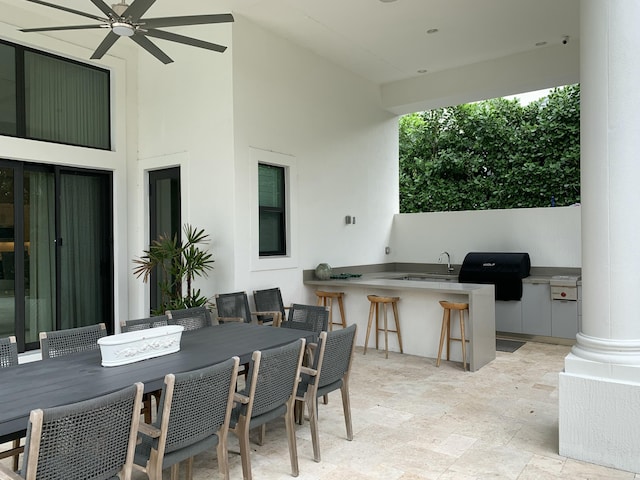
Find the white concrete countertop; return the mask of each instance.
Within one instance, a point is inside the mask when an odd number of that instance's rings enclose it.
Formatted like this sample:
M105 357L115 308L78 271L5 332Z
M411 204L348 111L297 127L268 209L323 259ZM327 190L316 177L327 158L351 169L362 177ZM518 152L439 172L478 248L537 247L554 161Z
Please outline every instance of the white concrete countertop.
M345 307L348 324L358 323L358 345L364 345L364 338L367 326L369 303L366 296L370 294L398 296L402 299L399 303L400 319L404 353L436 359L439 342L442 317L442 308L437 301L445 300L469 303L468 324L465 328L468 342L467 355L470 370L475 371L495 359L495 309L493 285L460 283L455 280L431 281L401 279L405 276L416 275L415 272L382 271L365 273L360 277L327 280L307 279L304 284L314 289L345 292ZM462 361L460 342L452 342L451 360ZM451 320L452 331L451 337L459 336L457 316ZM390 345L390 350L399 352L399 344Z

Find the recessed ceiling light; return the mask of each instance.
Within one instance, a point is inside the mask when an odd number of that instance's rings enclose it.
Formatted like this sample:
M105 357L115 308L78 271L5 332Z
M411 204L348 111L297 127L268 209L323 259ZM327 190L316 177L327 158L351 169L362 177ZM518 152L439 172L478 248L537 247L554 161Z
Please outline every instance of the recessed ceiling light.
M382 3L391 3L397 1L395 0L378 0Z
M426 69L420 69L416 71L418 72L416 73L423 74L428 72L428 70Z
M545 41L542 41L535 43L535 47L536 45L537 47L546 45L548 43Z
M437 28L430 28L432 29L428 29L426 33L429 34L433 34L438 32L440 30Z

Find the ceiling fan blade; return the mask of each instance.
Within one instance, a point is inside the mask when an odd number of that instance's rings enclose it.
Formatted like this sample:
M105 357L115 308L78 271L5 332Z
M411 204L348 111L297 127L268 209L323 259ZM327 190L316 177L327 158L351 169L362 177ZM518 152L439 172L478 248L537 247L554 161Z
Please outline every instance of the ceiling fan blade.
M20 31L25 32L33 32L52 31L73 30L90 29L105 28L106 25L102 24L103 25L80 25L72 26L50 27L33 28L25 29L20 29Z
M90 58L93 59L98 59L102 58L107 51L111 48L120 37L114 33L110 31L95 51Z
M174 61L153 43L147 38L143 35L139 34L134 34L130 38L147 51L154 56L164 64L172 63Z
M154 28L178 26L192 25L234 22L233 14L213 14L211 15L206 15L184 16L159 18L143 19L140 22L144 28Z
M143 34L149 36L183 44L202 48L219 52L224 52L228 47L220 45L173 33L154 29L149 29Z
M123 14L124 17L130 17L131 21L135 23L139 21L141 16L145 14L150 7L154 4L156 0L134 0L128 8L127 8Z
M101 17L88 13L76 10L66 7L54 4L39 0L26 0L33 3L39 4L60 10L94 19L103 22L107 21L107 18Z
M89 0L108 17L112 19L114 19L119 18L119 17L115 11L101 0Z

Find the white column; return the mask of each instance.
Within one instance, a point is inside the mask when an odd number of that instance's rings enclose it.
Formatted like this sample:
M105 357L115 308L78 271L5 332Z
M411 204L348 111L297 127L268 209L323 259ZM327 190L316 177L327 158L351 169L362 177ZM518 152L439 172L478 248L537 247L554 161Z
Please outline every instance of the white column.
M640 343L640 311L637 300L640 295L640 147L640 90L636 84L640 79L640 30L636 27L640 16L640 2L633 0L582 0L580 29L581 126L582 267L582 326L575 346L565 361L565 372L560 375L560 455L640 473Z

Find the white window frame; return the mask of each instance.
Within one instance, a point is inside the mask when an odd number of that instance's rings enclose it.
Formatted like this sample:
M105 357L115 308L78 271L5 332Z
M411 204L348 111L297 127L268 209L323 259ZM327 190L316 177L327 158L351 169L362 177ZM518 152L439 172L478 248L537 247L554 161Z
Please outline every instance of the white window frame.
M292 268L297 268L298 264L297 243L297 202L293 200L298 197L297 184L297 162L294 156L270 151L252 148L252 193L251 216L251 265L252 271L272 270ZM286 254L275 256L259 256L259 164L266 164L284 168L285 184L285 218Z

